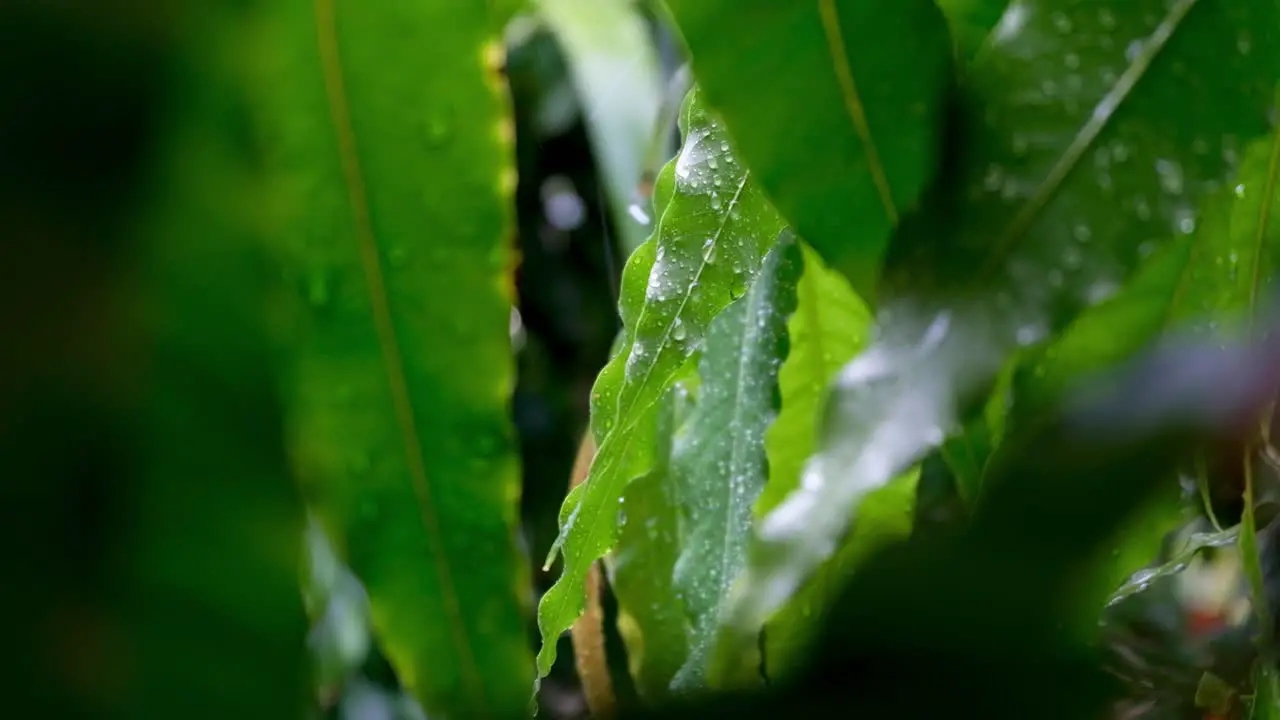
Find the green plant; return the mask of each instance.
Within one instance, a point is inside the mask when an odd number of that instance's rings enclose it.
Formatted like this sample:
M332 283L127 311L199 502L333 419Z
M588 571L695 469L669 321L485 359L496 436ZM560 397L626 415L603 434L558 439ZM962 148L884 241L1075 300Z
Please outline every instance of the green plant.
M123 94L143 138L88 192L75 183L88 171L13 152L32 187L4 186L18 234L102 254L50 325L78 342L30 346L0 391L9 418L37 417L36 430L0 430L22 487L53 488L30 507L53 528L85 483L42 437L128 425L116 444L132 459L112 486L111 578L85 591L116 629L141 642L140 673L107 691L33 670L31 687L73 688L88 705L161 716L173 703L229 698L226 712L285 714L297 701L303 605L293 590L305 512L314 517L307 594L322 706L368 690L363 674L399 684L431 716L519 717L573 635L584 696L598 715L706 701L719 707L895 710L931 717L961 702L1019 718L1048 702L1061 717L1089 716L1124 693L1159 685L1163 706L1279 715L1269 573L1278 454L1273 450L1270 298L1280 260L1278 227L1280 7L1269 0L714 0L268 1L176 1L156 37L53 6L0 10L41 42L0 49L5 77L48 65L57 113L17 92L0 112L0 134L47 148L108 131L76 112ZM1100 667L1137 654L1193 557L1238 547L1252 619L1215 639L1214 661L1187 660L1155 681L1108 687ZM550 317L570 307L583 332L559 344L611 348L588 394L556 402L590 404L580 460L550 539L530 500L553 473L557 501L573 458L567 443L543 446L511 415L516 382L561 382ZM97 286L152 313L120 320L105 343L73 325ZM598 293L547 297L584 235L602 259L586 271ZM22 304L51 305L30 277L55 276L62 250L3 277ZM204 623L194 682L166 663L183 623ZM24 617L69 601L64 579L19 565L32 586L56 588L17 607ZM580 138L587 168L548 171L563 137ZM613 307L597 307L613 251L626 258ZM525 540L556 579L539 598ZM844 664L879 680L840 686ZM1174 649L1200 652L1202 640L1172 632ZM577 434L568 410L546 423ZM254 682L289 665L286 683ZM32 631L29 646L60 642Z

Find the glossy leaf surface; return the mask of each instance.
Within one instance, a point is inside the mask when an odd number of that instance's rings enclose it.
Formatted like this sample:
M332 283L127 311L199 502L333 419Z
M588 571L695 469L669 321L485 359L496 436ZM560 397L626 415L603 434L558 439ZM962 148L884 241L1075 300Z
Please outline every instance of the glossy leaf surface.
M679 154L663 170L656 183L655 198L659 219L655 236L633 254L624 271L620 304L625 336L622 349L601 372L592 391L592 429L599 447L587 482L567 497L561 513L561 531L551 555L563 550L563 575L541 600L538 613L543 642L538 658L539 675L544 677L555 661L555 640L582 610L581 582L589 566L616 542L618 502L628 482L646 473L652 460L651 451L634 442L636 428L671 385L683 364L704 341L711 321L728 305L745 294L784 224L734 154L722 124L705 108L696 89L691 92L681 120L685 139Z
M693 70L711 106L721 113L745 161L796 232L816 249L831 267L844 274L863 297L870 298L883 255L899 218L911 210L934 175L937 164L943 103L950 80L951 45L944 19L932 0L900 0L890 3L832 0L799 3L768 0L668 0L667 4L690 51ZM796 81L804 78L803 102L796 102Z
M827 444L806 470L814 479L762 521L760 531L767 545L742 592L739 613L745 625L767 617L813 568L832 552L857 501L938 444L964 408L980 398L1013 348L1042 340L1123 285L1144 254L1196 230L1201 202L1233 180L1244 143L1267 132L1272 83L1280 46L1253 40L1257 27L1274 27L1280 10L1271 4L1143 1L1064 5L1051 2L1018 2L1008 9L968 71L949 173L936 196L898 233L882 286L881 339L845 369L827 420ZM1173 102L1184 112L1166 111Z
M675 446L673 459L687 522L684 544L675 568L676 587L681 591L692 625L689 658L672 682L673 689L684 692L722 686L725 681L708 673L712 648L720 628L723 605L729 589L745 565L754 504L765 486L768 471L763 440L778 408L778 370L787 354L786 322L796 308L796 284L802 270L801 250L792 238L775 244L750 292L713 321L699 364L700 392L698 403Z
M271 22L273 88L264 103L271 124L270 163L288 196L282 242L300 301L296 320L301 339L290 360L291 435L296 467L319 517L368 591L373 629L398 675L430 714L475 715L517 713L526 708L530 659L524 630L528 570L513 541L519 474L507 412L513 380L509 323L513 298L510 205L514 183L511 120L499 74L502 61L501 31L508 14L488 4L321 2L279 3Z

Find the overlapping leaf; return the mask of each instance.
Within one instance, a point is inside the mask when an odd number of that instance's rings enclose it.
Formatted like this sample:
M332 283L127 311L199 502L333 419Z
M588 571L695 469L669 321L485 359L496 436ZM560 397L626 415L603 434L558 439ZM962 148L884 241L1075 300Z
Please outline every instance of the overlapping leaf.
M544 676L555 661L555 640L582 610L581 582L588 568L615 543L619 500L627 483L648 471L652 461L651 449L634 446L635 429L672 384L680 368L702 343L712 320L728 305L745 294L782 229L782 221L754 183L751 172L737 160L721 122L706 109L696 88L687 100L682 125L685 139L679 154L662 170L654 191L659 217L656 235L635 252L625 268L620 308L625 330L623 349L602 371L592 391L592 429L599 447L587 481L567 497L561 513L561 531L551 554L563 549L563 570L559 581L543 596L538 613L543 642L538 658L538 676Z
M712 107L722 114L746 163L759 175L759 182L799 234L852 283L855 290L868 299L891 234L900 217L912 209L936 171L943 105L950 81L951 45L943 17L932 0L777 2L773 0L668 0L667 4L691 53L693 70ZM798 96L796 83L803 78L804 92Z
M756 507L757 514L764 515L797 487L804 462L816 448L822 405L828 386L838 372L864 345L870 333L870 312L842 276L828 268L814 250L802 242L804 270L797 287L797 308L788 323L789 353L779 373L781 407L777 417L766 432L765 439L769 468L769 480Z
M786 323L796 306L796 284L802 269L800 250L794 239L783 239L769 253L759 276L745 298L726 309L711 325L699 365L701 383L699 401L675 447L673 460L687 521L684 545L675 568L675 580L692 623L688 659L673 680L673 689L683 692L723 686L723 679L710 675L708 664L721 623L721 613L729 588L745 565L754 504L766 484L767 468L763 437L775 416L779 395L777 373L787 353Z
M886 482L943 438L962 407L979 398L1013 347L1038 341L1066 325L1080 310L1116 292L1144 254L1196 229L1200 202L1233 178L1244 142L1265 133L1279 48L1256 30L1280 22L1280 9L1267 2L1229 4L1152 0L1071 5L1027 0L1011 5L970 68L948 178L923 212L904 225L892 250L882 287L881 340L844 370L827 422L827 444L805 471L812 478L760 524L766 546L750 572L736 615L748 624L768 615L834 547L848 523L848 512L866 492Z
M618 629L626 647L629 669L641 697L647 702L657 702L668 694L670 683L688 656L687 622L683 597L674 583L675 565L682 546L682 532L678 489L671 465L672 441L692 407L690 385L696 384L696 373L688 372L692 377L677 381L655 410L656 432L655 457L651 471L629 484L623 496L618 542L606 559L612 589L618 605ZM694 370L694 362L687 369Z
M274 132L268 139L269 161L289 196L282 242L305 309L297 317L301 339L290 358L291 435L296 465L321 520L368 591L372 626L399 677L431 714L476 715L516 713L526 707L529 658L524 622L528 572L513 542L519 473L507 411L514 376L508 325L513 300L510 201L516 177L511 166L512 122L500 82L501 34L509 4L322 2L280 4L265 31L271 35L273 86L263 105Z

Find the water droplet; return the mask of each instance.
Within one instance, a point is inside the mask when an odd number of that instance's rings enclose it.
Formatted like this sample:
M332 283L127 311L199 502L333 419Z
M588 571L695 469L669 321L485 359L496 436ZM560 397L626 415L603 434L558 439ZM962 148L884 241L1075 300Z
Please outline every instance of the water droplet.
M1143 51L1144 45L1144 41L1140 39L1135 39L1126 47L1125 54L1126 60L1131 63L1135 61Z
M998 191L1003 184L1003 173L1002 168L998 165L993 163L988 166L983 182L983 187L987 190L993 192Z
M1184 188L1184 181L1182 167L1176 162L1165 159L1156 159L1156 169L1162 189L1167 193L1173 195L1181 195Z
M430 146L437 147L442 146L448 142L451 134L451 128L448 122L442 117L437 117L429 120L426 126L426 139Z
M672 328L671 333L672 338L677 341L682 341L686 339L687 335L687 330L683 322L680 318L677 318Z
M1058 31L1065 34L1071 32L1073 25L1069 17L1068 17L1063 13L1055 13L1053 16L1053 24Z
M1046 97L1051 97L1055 95L1057 91L1057 85L1055 81L1051 80L1046 80L1042 82L1041 90Z
M719 164L715 156L712 156L708 158L707 164L710 169L714 170L718 169Z
M710 264L714 264L716 257L716 246L714 238L707 238L703 246L702 256L705 263Z
M1246 191L1246 186L1243 184L1237 184L1234 190L1234 193L1237 198L1244 198Z
M720 150L723 152L727 152L729 149L729 145L727 141L722 141L719 146Z
M1092 233L1090 229L1086 224L1080 223L1073 228L1073 235L1078 242L1087 243L1092 238Z
M406 250L401 247L397 246L389 249L388 254L388 261L392 268L401 268L406 265L408 255Z
M1067 53L1063 60L1066 67L1073 70L1078 68L1080 64L1080 60L1078 55L1074 53Z
M316 272L309 277L307 287L307 296L308 300L313 307L319 308L328 304L330 297L330 291L328 279L322 272Z
M1189 234L1193 233L1196 227L1196 221L1194 212L1189 209L1183 208L1175 212L1175 223L1179 231L1185 234Z
M1110 29L1115 28L1116 20L1111 10L1104 8L1099 11L1098 16L1099 23L1103 29Z
M1237 50L1242 55L1246 55L1250 54L1252 47L1252 39L1248 30L1242 30L1237 38Z
M1145 221L1150 219L1151 215L1151 210L1149 205L1145 198L1138 196L1134 202L1134 209L1136 214L1139 219Z
M650 214L637 202L633 202L628 207L628 215L639 224L643 226L649 226L651 222Z

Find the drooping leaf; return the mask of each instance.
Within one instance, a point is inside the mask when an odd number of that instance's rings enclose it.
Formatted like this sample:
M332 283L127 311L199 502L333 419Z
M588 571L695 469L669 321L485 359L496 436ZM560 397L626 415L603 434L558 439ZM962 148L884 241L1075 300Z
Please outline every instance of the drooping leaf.
M634 0L537 0L536 8L555 33L567 59L585 116L584 120L606 190L614 224L620 234L623 247L629 252L646 239L644 226L628 218L627 209L634 202L662 97L657 56L648 30Z
M964 408L980 400L1011 350L1043 339L1122 286L1144 253L1195 230L1201 201L1233 179L1243 143L1264 133L1280 46L1253 34L1280 21L1280 9L1270 4L1148 0L1074 5L1025 0L1011 5L968 71L947 175L922 212L909 218L896 237L881 287L880 340L844 370L828 414L824 448L805 470L815 478L763 520L759 529L767 546L749 572L736 615L747 625L767 616L831 550L847 526L849 508L941 441Z
M710 105L722 114L745 162L794 229L866 299L870 299L883 255L900 217L912 210L937 168L940 120L950 80L951 46L944 19L932 0L777 2L773 0L668 0L667 4L692 55L692 67ZM802 100L796 94L797 79L804 79Z
M563 548L564 562L561 578L544 595L537 610L543 642L538 658L538 674L544 677L555 661L555 640L582 610L581 582L589 566L615 543L619 500L627 483L649 471L652 449L633 446L634 428L651 415L651 408L663 396L686 361L701 344L714 317L746 292L784 225L753 180L750 172L737 160L721 122L705 108L696 89L690 93L683 116L684 143L678 156L665 166L656 183L657 234L634 252L624 271L620 309L626 335L622 351L601 371L592 392L592 429L599 447L587 482L567 497L561 513L561 531L551 555Z
M719 630L724 601L733 582L745 565L753 507L765 485L768 471L763 440L778 408L778 370L787 354L786 323L796 306L796 284L802 270L801 252L795 240L785 239L772 248L758 277L745 298L727 308L711 325L698 368L701 380L699 400L675 446L673 462L687 523L683 547L675 567L675 584L682 593L692 627L688 659L672 681L672 688L680 693L724 686L724 679L709 673L710 655Z
M618 606L618 629L626 647L629 669L641 698L650 703L659 701L668 695L670 683L688 656L688 627L683 598L674 582L675 565L682 546L682 526L677 488L671 466L672 439L692 408L689 380L677 380L665 398L656 407L655 459L651 471L629 484L623 496L623 510L617 543L606 560L611 584ZM696 370L691 361L688 369Z
M799 484L803 464L817 446L821 407L828 385L838 372L864 345L869 335L871 318L868 309L842 276L827 268L815 251L802 241L804 269L797 288L798 301L796 310L788 322L789 352L779 372L781 407L777 417L766 432L765 439L770 477L756 506L756 515L766 514Z
M278 4L267 30L273 46L271 92L263 98L271 166L288 195L281 244L301 301L295 319L300 339L288 360L294 461L315 510L367 590L374 632L402 682L431 714L511 714L526 708L529 658L524 623L528 570L514 543L519 472L507 410L514 376L508 325L513 300L510 201L515 179L511 165L512 123L500 80L501 32L510 4L374 3L325 0Z

